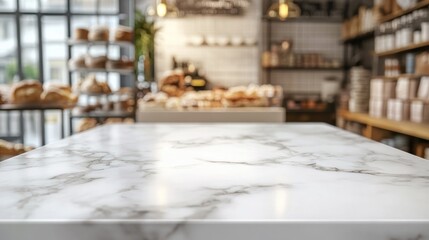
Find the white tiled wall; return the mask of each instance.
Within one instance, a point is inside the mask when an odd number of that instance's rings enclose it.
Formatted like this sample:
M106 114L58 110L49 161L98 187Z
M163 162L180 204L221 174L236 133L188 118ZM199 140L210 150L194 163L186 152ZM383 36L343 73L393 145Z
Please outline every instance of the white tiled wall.
M194 62L202 68L211 83L228 87L243 84L258 83L259 79L259 53L258 46L250 47L195 47L187 45L187 38L192 35L232 36L253 37L258 39L261 35L260 30L260 7L261 1L252 1L251 6L247 11L245 16L239 17L210 16L204 17L190 17L178 19L160 19L157 24L161 29L156 40L156 67L157 79L161 78L165 72L171 69L173 55L179 60L186 60Z
M293 51L297 53L322 53L325 57L339 59L342 63L343 51L343 47L340 41L341 31L341 27L340 23L289 22L287 23L272 23L272 33L271 40L274 42L279 42L282 40L293 40ZM324 78L333 76L342 81L343 75L342 71L276 71L271 73L271 83L282 85L287 92L319 92Z

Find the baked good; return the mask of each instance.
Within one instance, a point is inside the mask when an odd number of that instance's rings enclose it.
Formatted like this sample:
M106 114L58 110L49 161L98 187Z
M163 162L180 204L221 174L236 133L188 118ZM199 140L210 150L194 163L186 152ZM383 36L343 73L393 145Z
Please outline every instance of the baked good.
M61 90L71 94L72 92L72 91L71 87L67 84L60 83L54 82L47 82L49 83L45 83L43 87L44 89L44 91L57 90Z
M134 69L134 61L126 58L121 58L123 59L117 60L109 59L106 63L106 68L109 69L130 69L130 70Z
M73 69L86 68L86 64L85 62L86 56L84 55L78 57L77 58L71 59L70 59L68 63L70 69Z
M0 94L0 105L3 104L7 103L6 102L6 101L3 97L1 93Z
M130 69L130 70L134 69L135 64L134 61L135 60L125 59L127 58L122 58L121 62L122 60L122 63L121 64L123 69Z
M104 89L103 88L97 81L95 75L90 75L81 83L80 87L80 91L86 93L100 94L103 93Z
M121 60L117 60L109 59L106 63L106 68L109 69L121 69L122 67L122 62Z
M77 127L77 132L81 132L86 131L97 126L97 120L92 118L83 118L79 123Z
M76 40L83 41L87 41L88 39L89 30L85 28L76 28L74 31L74 39Z
M0 156L14 156L22 154L29 151L33 150L33 148L32 147L28 147L21 144L17 144L9 142L2 140L0 140Z
M65 105L73 105L77 103L78 99L78 97L70 92L64 90L58 89L52 89L42 93L41 98L44 103L56 104Z
M116 41L125 41L132 42L133 40L133 32L132 28L124 26L118 26L118 27L115 32L113 40Z
M109 29L106 27L97 27L95 28L94 28L89 31L88 38L91 41L108 41L109 39Z
M100 56L94 57L90 56L86 56L85 59L85 63L86 67L91 68L98 68L102 69L106 68L107 57L105 56Z
M101 86L102 90L102 93L107 94L113 93L112 92L112 91L109 85L105 82L99 82L97 83Z
M40 102L40 98L43 91L43 89L42 85L39 81L33 80L25 80L14 84L11 89L10 98L10 102L14 104L34 104Z

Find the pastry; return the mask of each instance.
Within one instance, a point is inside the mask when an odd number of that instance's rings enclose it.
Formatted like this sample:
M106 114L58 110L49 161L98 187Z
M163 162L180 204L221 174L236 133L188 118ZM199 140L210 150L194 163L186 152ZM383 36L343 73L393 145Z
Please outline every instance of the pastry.
M114 39L114 41L124 41L133 42L133 32L132 28L124 26L118 26L118 27L115 32Z
M124 59L123 57L122 62L122 68L125 69L130 69L130 70L134 69L135 64L133 60L128 59Z
M105 27L97 27L92 29L89 31L88 38L90 41L108 41L109 39L109 29Z
M77 58L71 59L70 59L68 63L70 69L75 69L86 68L86 66L85 62L86 56L84 55Z
M3 104L7 103L6 102L6 101L3 97L1 93L0 94L0 105Z
M44 83L44 89L45 91L56 90L61 90L66 92L70 94L72 93L72 89L71 88L68 84L64 84L55 82Z
M98 82L99 86L101 86L102 90L102 93L107 94L113 93L112 92L112 91L108 84L105 82Z
M33 80L25 80L20 82L13 85L11 89L10 100L11 103L16 104L34 104L39 102L43 89L42 85L39 81Z
M106 68L109 69L130 69L130 70L134 69L134 61L126 58L121 58L123 59L117 60L109 59L106 63Z
M74 39L76 40L83 41L87 41L88 39L89 30L85 28L76 28L74 31Z
M70 92L64 90L58 89L52 89L42 93L41 98L44 103L54 104L67 105L73 105L77 103L78 99L78 97Z
M22 154L29 151L33 150L33 148L32 147L28 147L21 144L17 144L8 142L3 140L0 140L0 156L14 156Z
M109 69L121 69L122 67L122 62L121 60L117 60L109 59L106 63L106 68Z
M85 63L86 67L91 68L103 69L106 68L107 57L105 56L99 56L95 57L87 56L85 58Z
M84 93L100 94L104 93L104 89L103 88L97 81L95 75L90 75L81 83L80 87L80 91Z
M97 120L92 118L85 118L80 121L77 128L77 132L81 132L86 131L97 126Z

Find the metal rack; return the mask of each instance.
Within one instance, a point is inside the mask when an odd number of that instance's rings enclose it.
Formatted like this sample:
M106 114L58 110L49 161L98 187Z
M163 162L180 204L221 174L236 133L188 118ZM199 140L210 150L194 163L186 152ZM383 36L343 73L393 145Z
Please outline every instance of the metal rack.
M120 86L131 86L134 90L134 107L133 112L119 113L113 111L111 112L99 112L80 114L74 114L70 110L69 117L69 132L71 136L74 133L73 128L73 120L79 118L95 118L100 123L109 118L131 118L136 119L137 97L137 89L135 71L134 69L96 69L92 68L72 69L68 68L68 74L69 84L73 86L73 74L78 74L85 75L89 73L105 73L107 82L110 73L120 74ZM131 42L115 41L77 41L72 39L72 35L71 18L74 14L70 12L70 0L66 0L68 5L66 14L67 18L68 54L67 55L69 61L72 57L72 48L75 46L87 46L87 52L89 52L90 48L94 46L104 46L106 49L106 56L108 56L110 46L118 46L121 48L120 55L130 55L131 53L130 48L134 48L134 44ZM96 0L96 13L91 15L97 17L97 23L99 20L100 16L119 16L120 20L119 24L124 25L133 26L135 5L135 0L122 1L118 1L119 5L119 12L114 14L100 13L100 0Z

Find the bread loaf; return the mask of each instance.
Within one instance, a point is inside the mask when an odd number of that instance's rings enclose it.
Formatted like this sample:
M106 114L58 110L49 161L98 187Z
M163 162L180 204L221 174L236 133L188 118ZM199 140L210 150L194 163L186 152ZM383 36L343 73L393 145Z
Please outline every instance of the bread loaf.
M10 96L10 102L14 104L34 104L40 102L43 89L42 85L39 81L33 80L25 80L18 83L16 83L12 86Z

